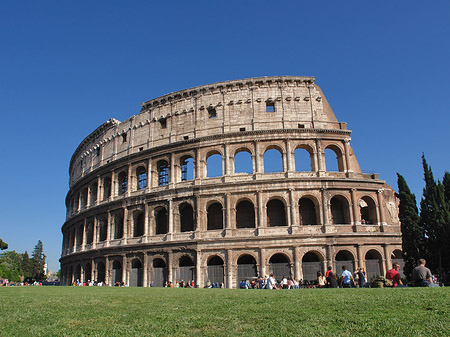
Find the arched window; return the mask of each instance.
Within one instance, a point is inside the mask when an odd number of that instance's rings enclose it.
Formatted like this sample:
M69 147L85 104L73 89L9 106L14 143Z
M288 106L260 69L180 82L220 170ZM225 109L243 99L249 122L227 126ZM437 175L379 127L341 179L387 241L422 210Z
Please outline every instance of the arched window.
M269 271L274 274L276 279L280 280L284 277L290 277L291 275L290 261L286 255L278 253L279 254L275 254L270 258L269 263Z
M209 178L222 176L223 175L222 170L222 155L218 153L214 153L207 158L207 177Z
M155 213L156 231L155 229L156 234L166 234L168 231L168 219L167 210L164 208L160 208L155 211Z
M157 163L158 173L158 186L163 186L168 185L169 181L169 166L167 162L167 161L162 160Z
M315 225L317 224L316 215L316 208L314 202L310 199L306 197L304 197L299 200L299 205L300 221L301 225Z
M216 202L210 205L207 210L207 230L210 230L223 229L223 215L222 206L221 204Z
M97 196L98 190L97 182L96 182L90 185L90 206L91 206L95 204L97 200Z
M145 167L144 167L141 166L136 169L137 183L137 188L138 190L142 190L146 188L147 186L147 171Z
M295 162L295 171L298 172L307 172L312 171L312 166L311 155L309 151L303 148L298 148L294 150Z
M81 208L83 209L87 207L87 202L88 190L89 189L85 188L81 191L80 195L81 201Z
M111 195L111 178L109 177L105 177L103 181L103 198L104 200L109 198Z
M86 283L92 280L91 278L92 274L92 267L90 263L87 263L84 268L84 280Z
M153 260L153 266L151 274L151 279L154 287L163 287L168 279L168 272L166 264L163 259L159 258L157 258Z
M185 181L192 180L194 177L194 161L192 157L190 156L185 156L180 159L181 168L181 181Z
M115 285L119 285L122 281L122 265L120 261L116 260L114 260L112 266L112 273L111 277L112 281Z
M247 151L245 150L244 150L237 152L234 158L234 172L237 173L245 173L252 174L253 172L253 167L251 154Z
M382 258L381 254L377 251L373 249L367 252L365 256L366 264L366 276L367 280L371 280L374 277L378 276L382 276Z
M246 200L239 202L236 207L236 228L255 228L255 216L254 207L252 203Z
M113 219L114 219L114 239L119 239L123 237L123 216L118 214L116 214Z
M139 214L135 214L134 219L134 227L133 236L135 237L139 237L144 235L144 214L141 212L137 213Z
M182 281L186 282L191 281L195 279L195 265L191 257L185 255L181 257L179 261L179 265L176 272L176 280L178 281Z
M143 285L143 270L141 261L138 259L133 259L131 262L131 269L130 273L129 286L132 287L142 287Z
M86 235L86 243L88 244L92 244L93 242L93 222L89 222L87 226Z
M355 264L353 254L346 250L342 250L337 253L335 258L336 264L336 271L339 276L343 269L341 268L344 266L351 272L355 272Z
M283 172L283 166L282 155L280 151L278 149L272 148L273 149L268 149L264 154L264 173Z
M330 145L326 147L325 151L325 155L326 171L338 171L342 172L344 171L343 160L342 152L341 152L340 148L334 145Z
M123 194L127 192L127 173L125 172L120 172L118 178L118 184L119 182L118 190L118 194Z
M286 220L284 203L281 201L277 199L271 199L267 204L267 215L268 227L285 226L286 226Z
M332 224L336 225L339 224L350 224L349 206L347 201L344 197L340 196L335 196L331 199L330 204L331 208Z
M207 266L207 277L209 281L213 284L218 283L224 283L224 262L221 257L217 256L213 256L208 259Z
M361 198L359 202L361 219L361 224L376 224L377 222L377 215L375 202L370 197L364 196L366 197Z
M77 237L76 242L77 240L77 246L81 246L83 242L83 225L80 225L77 230Z
M194 231L194 216L193 209L191 205L187 203L184 203L179 206L180 220L180 231L183 232Z
M108 224L106 219L102 217L102 218L99 219L99 241L106 241L107 237L107 232Z
M102 262L98 262L97 265L97 277L96 281L99 282L105 282L105 278L106 272L105 264Z
M257 268L256 261L254 257L250 255L243 255L238 258L237 263L237 271L238 273L236 281L238 289L240 281L245 280L251 279L257 276Z

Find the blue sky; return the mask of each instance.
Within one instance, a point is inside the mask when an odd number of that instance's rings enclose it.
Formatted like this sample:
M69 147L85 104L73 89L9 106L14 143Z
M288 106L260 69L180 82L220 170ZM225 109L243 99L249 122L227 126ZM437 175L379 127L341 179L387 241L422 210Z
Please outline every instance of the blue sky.
M2 133L0 148L2 187L0 198L0 236L13 250L30 252L39 239L43 241L50 268L58 270L62 239L60 229L65 219L65 196L68 190L68 168L71 155L84 138L109 118L124 120L140 112L140 103L167 93L199 85L228 80L260 76L290 75L315 77L339 120L346 122L352 131L352 145L363 172L376 172L396 190L396 172L403 174L418 199L421 195L423 186L421 155L423 151L437 178L442 178L444 171L450 169L449 151L450 39L450 1L394 1L168 1L164 3L147 1L21 1L5 0L0 2L0 106Z

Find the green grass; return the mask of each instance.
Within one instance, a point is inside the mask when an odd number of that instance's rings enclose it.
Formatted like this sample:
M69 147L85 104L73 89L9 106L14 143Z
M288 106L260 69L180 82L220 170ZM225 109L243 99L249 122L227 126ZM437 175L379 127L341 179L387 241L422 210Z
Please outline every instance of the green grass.
M450 335L450 288L367 289L325 289L269 290L189 289L152 288L62 287L2 287L0 291L0 336L238 336L439 336Z

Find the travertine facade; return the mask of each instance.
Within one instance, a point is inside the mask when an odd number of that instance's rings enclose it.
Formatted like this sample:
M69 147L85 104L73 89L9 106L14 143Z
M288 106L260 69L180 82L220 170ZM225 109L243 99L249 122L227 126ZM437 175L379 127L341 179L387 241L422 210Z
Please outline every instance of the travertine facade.
M112 119L105 123L83 140L73 155L70 164L70 190L66 197L67 219L63 226L62 283L69 284L75 279L103 281L111 285L119 281L132 286L160 286L166 281L194 280L202 288L207 280L225 283L226 287L235 287L241 279L275 272L277 277L290 276L308 280L315 279L317 270L324 270L329 264L335 271L345 264L351 269L361 266L366 267L369 276L385 272L392 260L401 257L401 237L396 198L392 189L375 174L362 174L350 144L350 133L345 123L338 122L322 92L311 77L265 77L217 83L180 91L142 103L142 112L122 122ZM335 156L330 164L329 150ZM335 170L326 169L335 165Z

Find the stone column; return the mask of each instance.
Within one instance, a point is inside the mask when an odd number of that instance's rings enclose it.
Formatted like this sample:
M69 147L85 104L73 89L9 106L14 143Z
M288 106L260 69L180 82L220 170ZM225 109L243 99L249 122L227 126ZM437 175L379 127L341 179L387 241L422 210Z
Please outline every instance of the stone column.
M226 250L226 287L230 289L233 288L233 279L232 275L233 271L233 265L232 260L233 254L232 250Z
M90 196L91 191L91 187L89 184L87 188L86 201L86 208L89 208L90 206L91 199Z
M260 235L264 234L264 228L266 228L266 225L264 213L265 208L263 204L262 197L262 193L261 191L257 191L257 208L258 220L256 226L258 230L258 235Z
M174 152L170 153L170 164L169 181L169 185L172 186L175 182L175 178L174 180L175 175L174 156Z
M151 188L153 187L152 184L152 160L150 159L148 160L147 171L147 182L146 191L147 193L150 192Z
M295 171L294 168L295 166L293 162L292 163L292 158L291 145L291 141L287 139L285 141L286 152L287 166L287 171L288 173L292 173Z
M97 231L98 221L97 217L94 217L93 222L93 237L92 248L95 249L98 240L97 235Z
M226 234L228 235L232 235L232 229L234 229L236 228L236 224L235 223L231 218L231 198L230 193L226 193L225 196L225 224Z
M144 205L144 232L145 242L147 242L147 239L149 235L149 206L147 202Z
M232 174L230 164L229 151L229 144L227 143L225 143L224 148L224 169L223 176L229 176Z
M195 276L195 287L199 288L203 286L203 279L201 271L201 250L197 248L196 253Z
M84 220L83 231L82 248L82 250L85 250L86 248L86 227L88 226L88 222L86 217Z
M299 280L303 278L302 270L302 267L300 249L299 247L294 247L294 261L295 271L294 269L295 277Z
M321 188L322 204L322 215L324 229L326 226L330 224L329 220L328 205L329 201L327 197L327 189L325 188Z
M129 196L133 185L132 182L132 173L131 164L129 164L127 168L127 185L126 196Z
M174 231L173 230L173 203L172 199L168 199L168 238L172 236Z
M110 272L111 264L108 256L106 256L105 259L105 285L112 286L114 285L112 283L111 285L110 276Z
M383 258L382 271L383 275L385 275L388 269L389 271L391 264L391 259L388 250L388 244L383 244L383 251L384 255Z
M174 259L172 251L169 251L167 256L167 260L168 278L168 282L172 282L173 285L175 279L173 267L173 259Z
M349 144L350 142L350 138L345 138L344 140L345 156L346 168L346 172L353 172L352 166L350 160L350 148Z
M263 171L261 165L260 147L260 146L259 142L255 141L254 143L255 159L256 173L263 173Z
M351 191L352 211L353 216L353 220L352 224L354 225L354 231L358 231L356 229L356 226L361 224L360 221L360 212L358 203L358 199L356 195L356 189L352 187Z
M260 268L259 275L264 277L267 273L266 272L266 252L264 248L260 248L259 252L260 258Z
M128 236L128 221L129 223L128 215L128 211L127 207L124 208L123 217L123 243L126 244L127 244Z
M143 287L148 287L148 256L145 252L143 255Z
M324 163L324 154L322 150L321 142L320 138L315 140L316 144L316 151L318 168L319 176L321 176L325 173L326 169Z
M100 176L98 176L97 179L97 195L95 205L98 205L99 201L100 202L102 195L103 186L102 181Z
M377 207L378 211L379 214L377 214L379 221L380 226L383 228L383 226L387 223L385 222L384 207L384 199L383 195L384 189L379 189L377 192L377 199L378 203Z
M127 277L128 263L126 255L122 255L122 281L126 286L128 283Z
M356 245L357 255L357 265L360 267L364 267L362 268L366 269L365 262L362 257L361 247L362 246L358 244Z
M107 231L107 246L109 246L112 239L112 224L113 226L111 219L112 219L111 215L111 211L108 211L107 214L107 227L106 225Z

